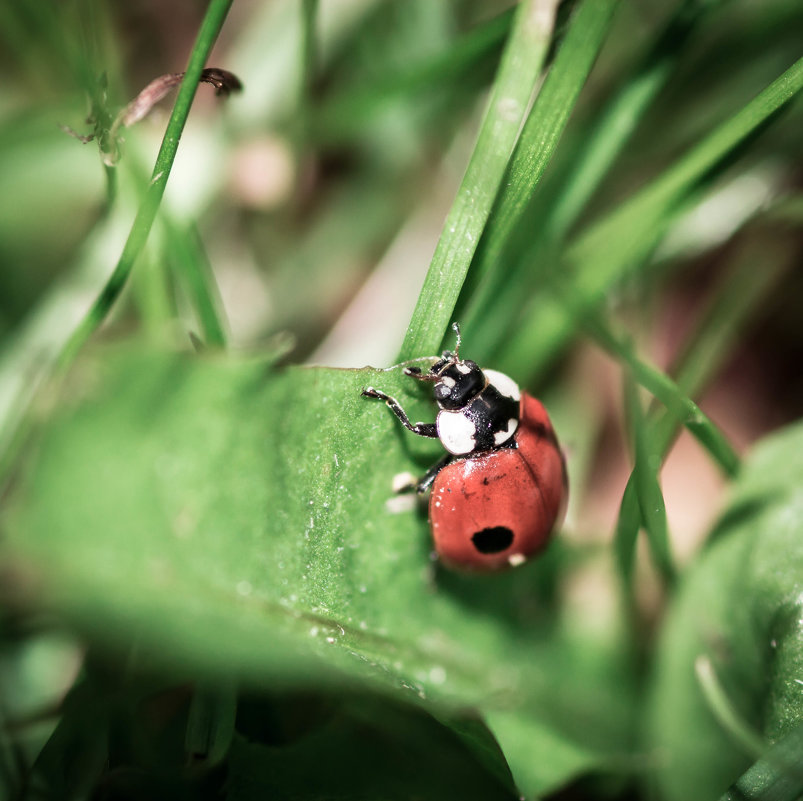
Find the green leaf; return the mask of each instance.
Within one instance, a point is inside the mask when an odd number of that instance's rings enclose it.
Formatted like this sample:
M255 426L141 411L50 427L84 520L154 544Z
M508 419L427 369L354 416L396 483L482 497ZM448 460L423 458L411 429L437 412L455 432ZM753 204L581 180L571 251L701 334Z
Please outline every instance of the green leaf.
M232 801L259 801L266 798L334 799L378 798L403 801L413 798L452 798L507 801L514 797L509 774L501 779L489 774L454 733L418 709L373 698L348 697L331 705L322 724L277 748L275 743L265 744L236 738L231 754L228 771L228 798ZM503 763L497 747L495 757Z
M435 252L401 349L402 360L436 352L451 320L456 301L497 193L548 50L554 22L556 0L525 0L518 8L473 153Z
M663 796L669 800L719 796L753 761L752 749L746 747L742 731L761 730L770 744L778 741L803 722L803 698L798 680L803 670L803 631L800 599L803 585L803 426L800 422L769 437L748 458L729 505L711 537L711 543L684 578L669 615L659 648L649 710L649 731L653 746L664 755L655 776ZM707 660L729 705L728 716L738 721L738 726L728 723L716 706L711 707L693 669L700 659Z
M751 766L727 792L721 797L720 801L796 801L803 793L803 763L800 758L803 753L803 724L792 730L789 734L773 746L764 757Z
M2 561L21 596L18 602L55 611L96 645L124 652L136 644L136 664L158 667L173 674L273 690L301 687L376 692L441 714L468 711L496 725L517 784L532 794L557 786L582 769L601 768L626 749L631 730L633 682L614 620L597 624L593 640L556 622L555 584L569 566L558 541L544 557L507 574L488 576L459 575L442 570L431 560L426 518L413 497L392 494L393 475L405 470L421 473L438 455L432 444L403 431L385 406L360 396L361 389L370 384L396 395L414 419L430 419L434 411L400 371L296 368L273 373L263 361L234 361L153 353L133 348L113 350L75 374L73 383L89 396L44 436L39 458L27 468L3 521L7 534ZM542 732L529 746L510 736L516 730Z

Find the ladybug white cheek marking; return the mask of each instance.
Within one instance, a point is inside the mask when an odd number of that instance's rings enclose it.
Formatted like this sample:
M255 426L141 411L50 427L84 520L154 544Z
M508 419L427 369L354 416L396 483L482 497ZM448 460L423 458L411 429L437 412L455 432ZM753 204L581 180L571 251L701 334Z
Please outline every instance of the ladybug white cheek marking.
M511 567L515 567L520 565L526 562L527 558L522 554L511 554L508 558L508 562Z
M520 389L516 382L508 376L496 370L488 369L483 371L488 381L503 395L511 398L516 401L520 401Z
M441 410L438 415L436 421L438 435L445 449L455 455L464 455L472 452L476 445L476 429L474 423L460 412Z
M518 427L518 421L514 418L509 418L508 425L506 430L499 431L494 434L494 441L497 446L502 444L512 437Z
M441 379L441 381L446 387L450 389L454 387L456 383L455 379L448 376L446 376Z

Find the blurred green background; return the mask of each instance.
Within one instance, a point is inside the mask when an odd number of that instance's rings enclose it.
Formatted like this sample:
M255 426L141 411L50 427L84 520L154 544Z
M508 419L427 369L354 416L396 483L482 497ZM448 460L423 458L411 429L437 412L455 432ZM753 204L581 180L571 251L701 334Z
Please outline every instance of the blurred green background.
M102 295L144 203L174 93L144 119L109 136L116 114L156 77L184 70L211 2L4 1L0 9L0 491L0 798L717 798L744 773L731 798L800 798L799 670L803 467L797 442L803 389L800 156L803 8L788 0L529 2L521 8L488 0L278 0L233 3L206 64L234 72L244 89L225 98L203 83L198 89L157 217L119 298ZM546 402L568 459L572 491L566 524L544 559L501 577L455 576L443 570L428 552L425 512L390 496L393 474L424 469L438 452L402 436L388 413L358 397L368 383L399 395L417 419L431 420L433 407L396 371L366 372L451 346L450 320L463 325L463 355L504 371ZM505 79L509 105L490 103Z

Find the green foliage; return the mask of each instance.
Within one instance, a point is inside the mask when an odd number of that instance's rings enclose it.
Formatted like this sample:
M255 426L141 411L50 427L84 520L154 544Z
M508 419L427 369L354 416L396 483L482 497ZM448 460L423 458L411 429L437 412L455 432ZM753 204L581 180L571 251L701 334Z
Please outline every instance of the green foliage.
M0 103L0 282L0 796L94 798L528 798L791 799L800 795L803 430L799 423L775 432L743 461L717 408L700 396L725 365L749 375L745 329L771 302L772 352L795 365L795 334L800 211L795 169L799 145L803 17L786 1L682 0L640 6L608 0L526 0L505 12L482 0L262 4L226 21L230 0L195 9L195 44L157 156L145 122L114 138L117 111L157 74L187 63L188 28L101 1L9 3L0 10L5 75ZM397 397L413 419L432 420L432 399L400 368L361 368L363 348L385 342L383 361L425 359L439 350L454 318L463 325L463 355L508 372L530 390L538 381L568 456L573 499L565 529L540 559L502 575L450 573L432 555L424 500L392 491L400 472L423 473L442 449L401 429L386 407L359 395L370 384ZM683 427L701 445L696 456L733 482L730 504L696 557L682 556L661 469ZM608 470L613 417L621 418L632 474L605 506L620 508L614 534L578 523ZM198 79L222 28L216 59L245 83L243 97L190 112ZM614 401L575 355L585 342L603 350L621 373L624 402ZM785 376L762 398L783 420L794 406L795 381ZM55 125L81 126L88 99L99 159ZM668 333L661 317L675 295L684 296L681 330ZM410 244L411 233L446 217L435 245ZM739 416L753 419L755 399L728 384ZM637 548L641 531L658 578L646 578ZM273 188L271 199L248 197L246 177ZM655 341L677 354L668 368Z
M91 640L122 651L135 642L138 665L218 681L229 679L251 689L361 687L414 703L437 715L482 714L502 742L511 732L530 731L528 748L509 763L519 786L532 794L558 785L580 768L597 767L626 753L633 679L617 647L614 623L597 648L589 648L553 623L548 576L556 570L555 557L521 570L517 577L454 577L437 570L430 560L426 518L414 498L393 498L392 477L401 469L420 471L432 453L419 454L400 435L387 409L360 396L362 386L381 385L423 416L427 408L398 371L386 372L295 368L276 373L265 362L181 357L137 349L105 355L79 381L101 388L84 399L74 415L48 431L30 480L8 517L8 543L16 569L34 589L39 602L67 617ZM385 442L381 457L365 439ZM563 681L557 693L550 677L559 673Z
M771 436L753 453L734 488L729 505L711 537L710 545L686 576L665 627L657 658L650 713L650 736L665 757L656 777L665 798L716 797L753 761L742 740L706 700L695 674L695 663L705 658L737 717L758 732L762 730L771 744L798 729L803 707L795 675L801 663L800 595L803 564L803 493L802 426L798 424ZM795 755L794 793L783 797L800 796L799 749ZM776 774L788 773L787 765L775 763ZM778 797L758 794L747 798Z

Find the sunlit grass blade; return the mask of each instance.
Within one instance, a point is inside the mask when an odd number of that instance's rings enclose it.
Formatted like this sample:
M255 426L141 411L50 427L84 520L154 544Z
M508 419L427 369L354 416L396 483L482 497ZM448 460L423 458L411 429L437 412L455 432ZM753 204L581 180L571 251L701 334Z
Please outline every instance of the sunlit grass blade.
M569 261L577 265L577 282L586 295L602 292L623 272L641 262L650 251L656 239L655 233L665 231L676 209L682 207L682 201L702 183L711 180L725 165L729 155L791 100L803 87L803 57L742 109L713 131L653 182L584 235L568 252Z
M400 360L436 352L451 320L456 301L502 180L529 102L548 51L553 29L556 0L529 0L519 5L472 156L441 235L402 346Z
M645 268L649 256L666 231L705 183L713 179L724 168L727 158L774 115L778 113L803 87L803 59L800 59L746 106L718 127L650 184L611 214L591 227L565 254L564 266L583 302L598 302L610 289L635 271ZM510 342L500 366L529 364L532 375L542 369L575 331L572 319L554 298L539 294L526 314L515 340Z
M479 286L465 312L466 317L477 316L477 310L486 308L495 287L506 268L501 256L508 239L522 216L558 144L608 31L618 0L594 0L581 4L570 20L568 30L524 125L482 240L472 272L471 285Z
M633 133L644 114L672 74L685 51L684 45L705 15L710 13L718 3L706 3L699 0L685 0L677 8L655 38L634 70L621 81L618 89L606 105L598 118L592 120L583 133L582 147L577 148L558 195L552 198L548 208L544 209L549 235L555 238L563 236L577 220L589 200Z
M636 496L640 511L640 515L647 537L654 562L665 582L670 583L675 579L675 569L670 550L668 528L665 504L658 477L661 461L650 438L650 432L642 410L635 382L629 373L625 377L625 410L629 425L634 454L633 476Z
M68 367L83 345L104 320L125 286L135 263L143 250L160 204L177 150L180 137L198 86L199 77L233 0L213 0L204 18L195 44L191 53L185 77L178 94L154 168L151 180L116 266L87 313L77 324L48 368L48 375L37 374L37 387L41 387L52 372ZM33 402L33 391L13 400L7 411L7 417L0 422L0 443L4 446L0 456L0 482L5 481L30 424L27 414L29 405Z

